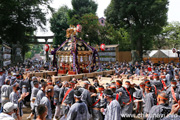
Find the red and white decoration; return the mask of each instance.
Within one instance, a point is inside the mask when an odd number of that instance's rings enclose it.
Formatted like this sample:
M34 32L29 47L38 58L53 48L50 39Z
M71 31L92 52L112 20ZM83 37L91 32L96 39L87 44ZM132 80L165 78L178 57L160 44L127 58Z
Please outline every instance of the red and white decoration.
M44 49L46 52L49 51L49 45L47 44L45 44Z
M79 23L76 28L77 32L81 32L82 28L82 27Z
M104 51L105 49L105 44L101 44L100 47L101 51Z
M176 53L176 49L174 48L172 48L172 52L175 53Z

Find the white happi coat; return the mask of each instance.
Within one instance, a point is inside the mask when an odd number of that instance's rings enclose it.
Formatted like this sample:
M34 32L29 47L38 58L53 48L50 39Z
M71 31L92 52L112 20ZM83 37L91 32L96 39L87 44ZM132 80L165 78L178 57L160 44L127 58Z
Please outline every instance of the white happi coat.
M114 100L110 102L110 103L107 107L105 111L105 120L121 120L121 115L120 117L121 111L120 113L121 109L120 105L117 100Z

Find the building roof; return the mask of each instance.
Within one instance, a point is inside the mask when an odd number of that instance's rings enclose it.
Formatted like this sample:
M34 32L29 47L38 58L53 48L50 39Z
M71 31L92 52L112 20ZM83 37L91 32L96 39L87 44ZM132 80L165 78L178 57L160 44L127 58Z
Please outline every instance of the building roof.
M114 47L112 48L117 47L120 46L118 45L120 44L117 44L113 45L105 45L105 48L109 48Z
M99 20L102 19L107 20L103 17L99 18Z
M162 58L173 58L178 57L177 53L173 53L172 50L150 50L152 51L147 51L147 55L143 55L143 57L150 57L153 58L151 57L155 58L159 58L157 57Z
M150 57L152 58L168 58L168 56L160 50L159 50L152 56Z
M169 57L178 57L178 55L177 54L172 52L172 50L160 50L167 55Z

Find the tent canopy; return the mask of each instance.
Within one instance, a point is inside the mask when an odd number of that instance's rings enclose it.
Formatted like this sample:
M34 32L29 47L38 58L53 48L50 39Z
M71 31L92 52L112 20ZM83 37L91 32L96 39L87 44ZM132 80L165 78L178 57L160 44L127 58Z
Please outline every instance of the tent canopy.
M172 50L150 50L152 51L148 51L146 55L142 56L145 58L149 58L147 57L154 58L175 58L179 56L177 54L172 52Z

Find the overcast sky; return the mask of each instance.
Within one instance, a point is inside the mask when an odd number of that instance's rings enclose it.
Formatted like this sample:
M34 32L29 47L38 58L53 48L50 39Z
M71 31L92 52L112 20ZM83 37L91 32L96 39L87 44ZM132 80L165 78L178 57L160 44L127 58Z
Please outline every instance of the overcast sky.
M179 21L180 23L180 12L179 14L180 8L180 0L169 0L169 5L168 18L168 22L177 21ZM104 17L104 11L110 3L111 0L93 0L98 4L97 15L99 18L101 17ZM67 8L72 8L71 1L72 0L52 0L52 3L51 5L57 12L58 8L59 8L64 5L66 5L69 7ZM49 26L50 28L49 22L46 27L48 29L46 30L48 31L44 32L41 30L39 28L35 34L38 36L47 36L52 35L54 34L50 31ZM50 18L51 16L52 15L47 15L47 18Z

